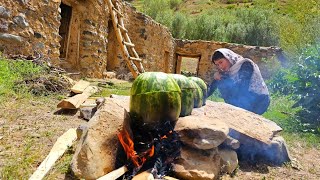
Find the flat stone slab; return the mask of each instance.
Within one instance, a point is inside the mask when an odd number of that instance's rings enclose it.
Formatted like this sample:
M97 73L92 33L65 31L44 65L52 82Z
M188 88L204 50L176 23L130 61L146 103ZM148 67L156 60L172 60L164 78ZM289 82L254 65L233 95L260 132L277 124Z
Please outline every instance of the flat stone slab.
M222 121L228 125L230 129L229 135L234 138L242 142L246 140L240 137L242 136L236 135L239 133L257 140L262 142L266 144L270 144L274 136L276 136L283 129L275 123L261 116L256 114L234 106L221 102L214 102L207 99L206 105L200 108L193 109L192 115L204 115L209 117L212 119L218 119Z

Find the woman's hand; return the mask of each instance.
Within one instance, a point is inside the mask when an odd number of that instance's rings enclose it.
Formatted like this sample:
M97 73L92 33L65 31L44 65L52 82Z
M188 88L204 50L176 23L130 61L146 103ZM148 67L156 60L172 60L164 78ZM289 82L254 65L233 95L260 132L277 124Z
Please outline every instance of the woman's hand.
M221 76L220 72L215 72L214 75L214 79L217 80L221 80Z

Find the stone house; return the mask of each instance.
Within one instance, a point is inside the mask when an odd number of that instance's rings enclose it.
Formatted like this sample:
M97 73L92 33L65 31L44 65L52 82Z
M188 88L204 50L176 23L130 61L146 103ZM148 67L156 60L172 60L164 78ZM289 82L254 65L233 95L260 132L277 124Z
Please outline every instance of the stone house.
M102 0L5 0L0 5L0 51L6 55L10 55L21 54L26 56L30 55L34 56L40 54L52 64L65 69L69 72L80 72L82 76L102 78L105 71L114 71L120 77L129 73L124 61L123 56L112 25L112 21L106 1ZM281 54L281 49L274 47L257 47L210 41L191 41L174 39L168 29L142 13L139 12L127 2L122 2L121 5L125 20L124 24L132 41L135 45L136 50L143 61L143 65L146 71L161 71L169 73L179 73L191 63L193 73L198 76L209 82L215 70L214 66L210 60L211 55L214 50L221 47L227 47L261 64L262 72L267 72L261 59L265 58L269 59L277 55Z

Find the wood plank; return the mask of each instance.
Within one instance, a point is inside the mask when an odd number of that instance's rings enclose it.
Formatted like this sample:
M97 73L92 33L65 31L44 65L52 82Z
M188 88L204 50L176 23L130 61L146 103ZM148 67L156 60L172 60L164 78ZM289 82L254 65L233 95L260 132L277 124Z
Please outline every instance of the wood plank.
M56 143L55 143L50 152L44 160L37 169L32 175L29 179L30 180L40 180L44 178L45 176L53 166L58 159L63 155L68 148L68 147L72 146L73 141L75 141L77 137L76 129L75 128L71 128L73 129L70 129L57 139Z
M153 180L155 179L151 173L150 174L150 170L146 170L148 171L144 171L138 174L131 179L133 180Z
M74 96L67 99L62 100L57 106L57 108L68 109L78 109L85 100L93 94L97 92L98 92L98 88L94 86L90 86L86 88L82 94L78 94Z
M178 56L176 66L176 74L181 74L181 70L182 56Z
M83 93L83 92L90 84L90 82L82 80L78 81L71 89L71 91L77 94Z
M119 168L97 179L98 180L114 180L118 178L124 174L124 173L128 171L129 170L125 167L127 166L123 166Z

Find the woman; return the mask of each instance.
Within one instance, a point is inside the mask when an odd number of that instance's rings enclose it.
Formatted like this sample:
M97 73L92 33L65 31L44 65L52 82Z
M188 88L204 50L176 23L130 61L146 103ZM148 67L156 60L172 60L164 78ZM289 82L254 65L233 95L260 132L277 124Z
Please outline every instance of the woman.
M212 62L218 67L219 71L214 74L214 80L209 87L208 92L208 97L218 88L225 102L232 105L242 108L260 115L264 113L267 109L270 103L270 99L268 90L259 70L258 66L251 60L243 57L237 54L229 49L224 48L220 48L215 51L212 56Z

